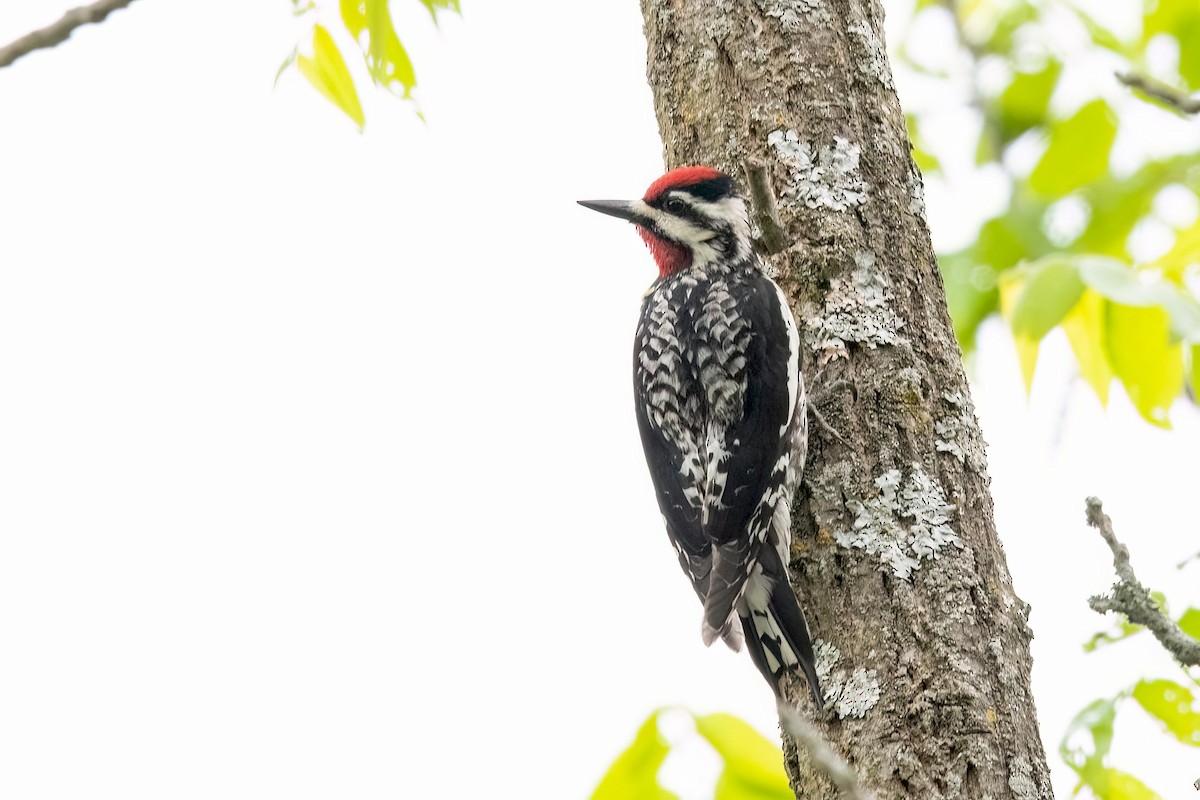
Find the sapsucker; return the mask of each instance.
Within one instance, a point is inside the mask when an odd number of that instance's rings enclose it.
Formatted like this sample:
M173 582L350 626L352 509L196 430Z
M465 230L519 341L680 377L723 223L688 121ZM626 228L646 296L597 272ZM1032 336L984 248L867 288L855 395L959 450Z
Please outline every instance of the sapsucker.
M668 172L651 185L640 201L579 201L586 207L634 223L657 263L659 276L644 297L635 339L634 380L636 415L649 470L670 540L703 605L702 638L707 645L720 638L737 651L744 640L755 664L779 696L781 675L798 669L804 674L818 708L823 705L807 623L789 581L791 505L803 470L807 445L806 401L797 327L782 291L764 272L752 242L747 206L730 177L709 167L683 167Z

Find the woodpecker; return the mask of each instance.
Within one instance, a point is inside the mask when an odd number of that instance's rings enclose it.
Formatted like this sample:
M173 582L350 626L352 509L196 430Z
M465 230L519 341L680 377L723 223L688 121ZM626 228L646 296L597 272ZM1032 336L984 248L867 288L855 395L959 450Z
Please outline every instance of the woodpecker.
M647 462L669 538L703 606L702 639L707 646L719 638L736 651L745 643L753 661L779 698L784 673L803 671L818 709L823 706L809 631L789 579L791 503L803 469L807 446L806 396L799 361L800 344L796 324L781 289L769 278L753 248L746 202L737 192L733 178L707 166L692 166L673 169L652 183L640 201L579 201L583 206L633 223L652 254L660 273L643 298L635 340L634 377L636 416Z

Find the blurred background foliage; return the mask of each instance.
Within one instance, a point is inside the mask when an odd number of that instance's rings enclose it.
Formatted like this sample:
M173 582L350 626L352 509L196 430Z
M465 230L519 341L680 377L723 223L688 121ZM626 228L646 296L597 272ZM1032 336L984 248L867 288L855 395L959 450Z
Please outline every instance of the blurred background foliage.
M354 76L348 64L361 59L370 83L410 102L417 84L414 66L396 30L388 0L337 0L335 17L333 0L318 4L315 0L291 0L294 15L313 19L309 42L297 45L280 66L276 79L294 65L305 79L323 96L336 106L362 130L365 124L365 116ZM461 13L459 0L415 0L426 8L435 25L441 12Z
M681 709L666 708L654 711L638 730L633 742L610 767L592 796L592 800L678 800L678 795L663 786L659 778L660 769L673 750L695 744L698 739L707 744L720 760L720 769L713 792L713 800L795 800L784 770L782 751L747 723L731 715L719 713L700 715ZM663 731L668 726L675 729L673 734Z
M1172 737L1185 745L1200 748L1200 707L1192 687L1200 684L1193 672L1181 666L1178 673L1170 678L1143 679L1109 697L1096 699L1077 714L1062 737L1059 747L1059 756L1078 776L1075 794L1087 787L1094 797L1104 800L1156 800L1162 797L1139 778L1112 765L1109 758L1117 712L1124 702L1131 699L1145 713L1157 722L1164 736ZM1143 633L1144 628L1118 617L1111 629L1096 633L1083 647L1089 653ZM1200 609L1191 607L1175 620L1185 634L1200 640ZM1151 594L1163 613L1169 613L1165 597L1158 593ZM1148 646L1157 647L1157 642L1143 642Z
M1200 4L1195 0L948 0L917 0L892 51L916 157L928 182L942 182L976 195L963 200L985 208L977 230L961 232L952 246L938 248L954 329L969 358L980 323L999 313L1010 325L1027 389L1032 383L1040 340L1057 327L1067 335L1080 375L1103 405L1116 377L1146 422L1169 428L1169 407L1183 393L1194 401L1200 391L1200 202L1200 124L1188 115L1200 104L1189 95L1200 89Z

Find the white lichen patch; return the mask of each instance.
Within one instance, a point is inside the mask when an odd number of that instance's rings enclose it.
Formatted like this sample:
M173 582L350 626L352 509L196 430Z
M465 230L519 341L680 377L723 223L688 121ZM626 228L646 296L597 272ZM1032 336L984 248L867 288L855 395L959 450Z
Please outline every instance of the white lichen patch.
M923 184L923 180L918 169L913 165L909 172L908 181L909 207L910 212L915 216L921 219L926 219L926 207Z
M835 533L835 539L842 547L858 549L879 559L881 567L890 568L896 577L908 580L924 559L935 559L947 544L962 548L962 542L950 524L956 508L947 502L942 486L914 462L907 480L903 482L900 470L890 470L874 480L878 495L865 501L851 500L847 505L855 515L852 530Z
M956 457L961 462L965 463L965 454L957 441L957 437L961 434L962 422L956 418L935 422L934 427L936 436L935 445L938 452L947 452Z
M864 718L866 714L880 699L881 690L876 671L859 668L853 672L845 683L835 706L838 717L844 719L848 717Z
M1035 784L1033 777L1033 772L1030 762L1022 756L1017 756L1009 762L1009 777L1008 784L1015 800L1033 800L1044 795Z
M813 644L815 661L814 667L819 680L823 686L829 682L835 668L841 659L841 654L836 646L821 639L816 639Z
M823 362L847 355L846 342L858 342L873 348L879 345L895 345L906 341L898 332L905 325L892 308L893 295L884 280L880 270L875 269L875 256L866 250L854 254L855 266L848 279L842 277L832 278L822 311L805 317L806 339L812 350L823 353Z
M891 75L884 44L873 28L864 20L847 28L848 32L860 39L867 58L858 60L858 68L860 72L879 81L883 86L891 88Z
M946 452L958 459L960 463L968 464L977 469L982 469L982 453L975 443L977 441L975 436L976 424L973 406L969 397L960 391L944 393L942 397L953 409L952 413L934 422L935 446L938 452Z
M778 19L783 32L796 33L801 31L803 27L803 15L811 14L817 22L827 22L831 19L828 12L824 9L820 0L760 0L759 5L766 16Z
M833 708L841 720L849 717L864 718L866 714L878 701L881 695L881 689L876 670L872 669L856 668L852 672L842 669L836 669L841 659L841 652L832 644L819 639L814 642L815 668L822 687L826 703Z
M870 188L860 175L859 167L861 148L856 144L842 137L834 137L834 143L817 148L811 143L801 140L795 130L776 130L768 135L767 140L789 171L789 180L782 191L782 204L802 204L810 208L825 208L841 212L863 203Z

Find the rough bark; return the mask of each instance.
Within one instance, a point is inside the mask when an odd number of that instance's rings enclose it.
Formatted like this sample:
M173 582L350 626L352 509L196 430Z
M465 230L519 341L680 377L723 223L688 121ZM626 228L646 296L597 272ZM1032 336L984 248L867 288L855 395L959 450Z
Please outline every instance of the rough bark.
M921 179L913 161L883 42L881 6L873 0L642 0L651 84L668 166L705 162L739 176L749 159L766 165L792 245L772 258L805 336L807 376L820 409L845 442L815 426L797 514L793 574L819 644L818 659L832 711L814 721L878 798L979 798L1028 800L1053 797L1030 689L1028 606L1015 596L993 520L985 457L925 220ZM835 798L836 791L785 735L788 769L798 798ZM789 695L808 714L812 710L799 683Z

